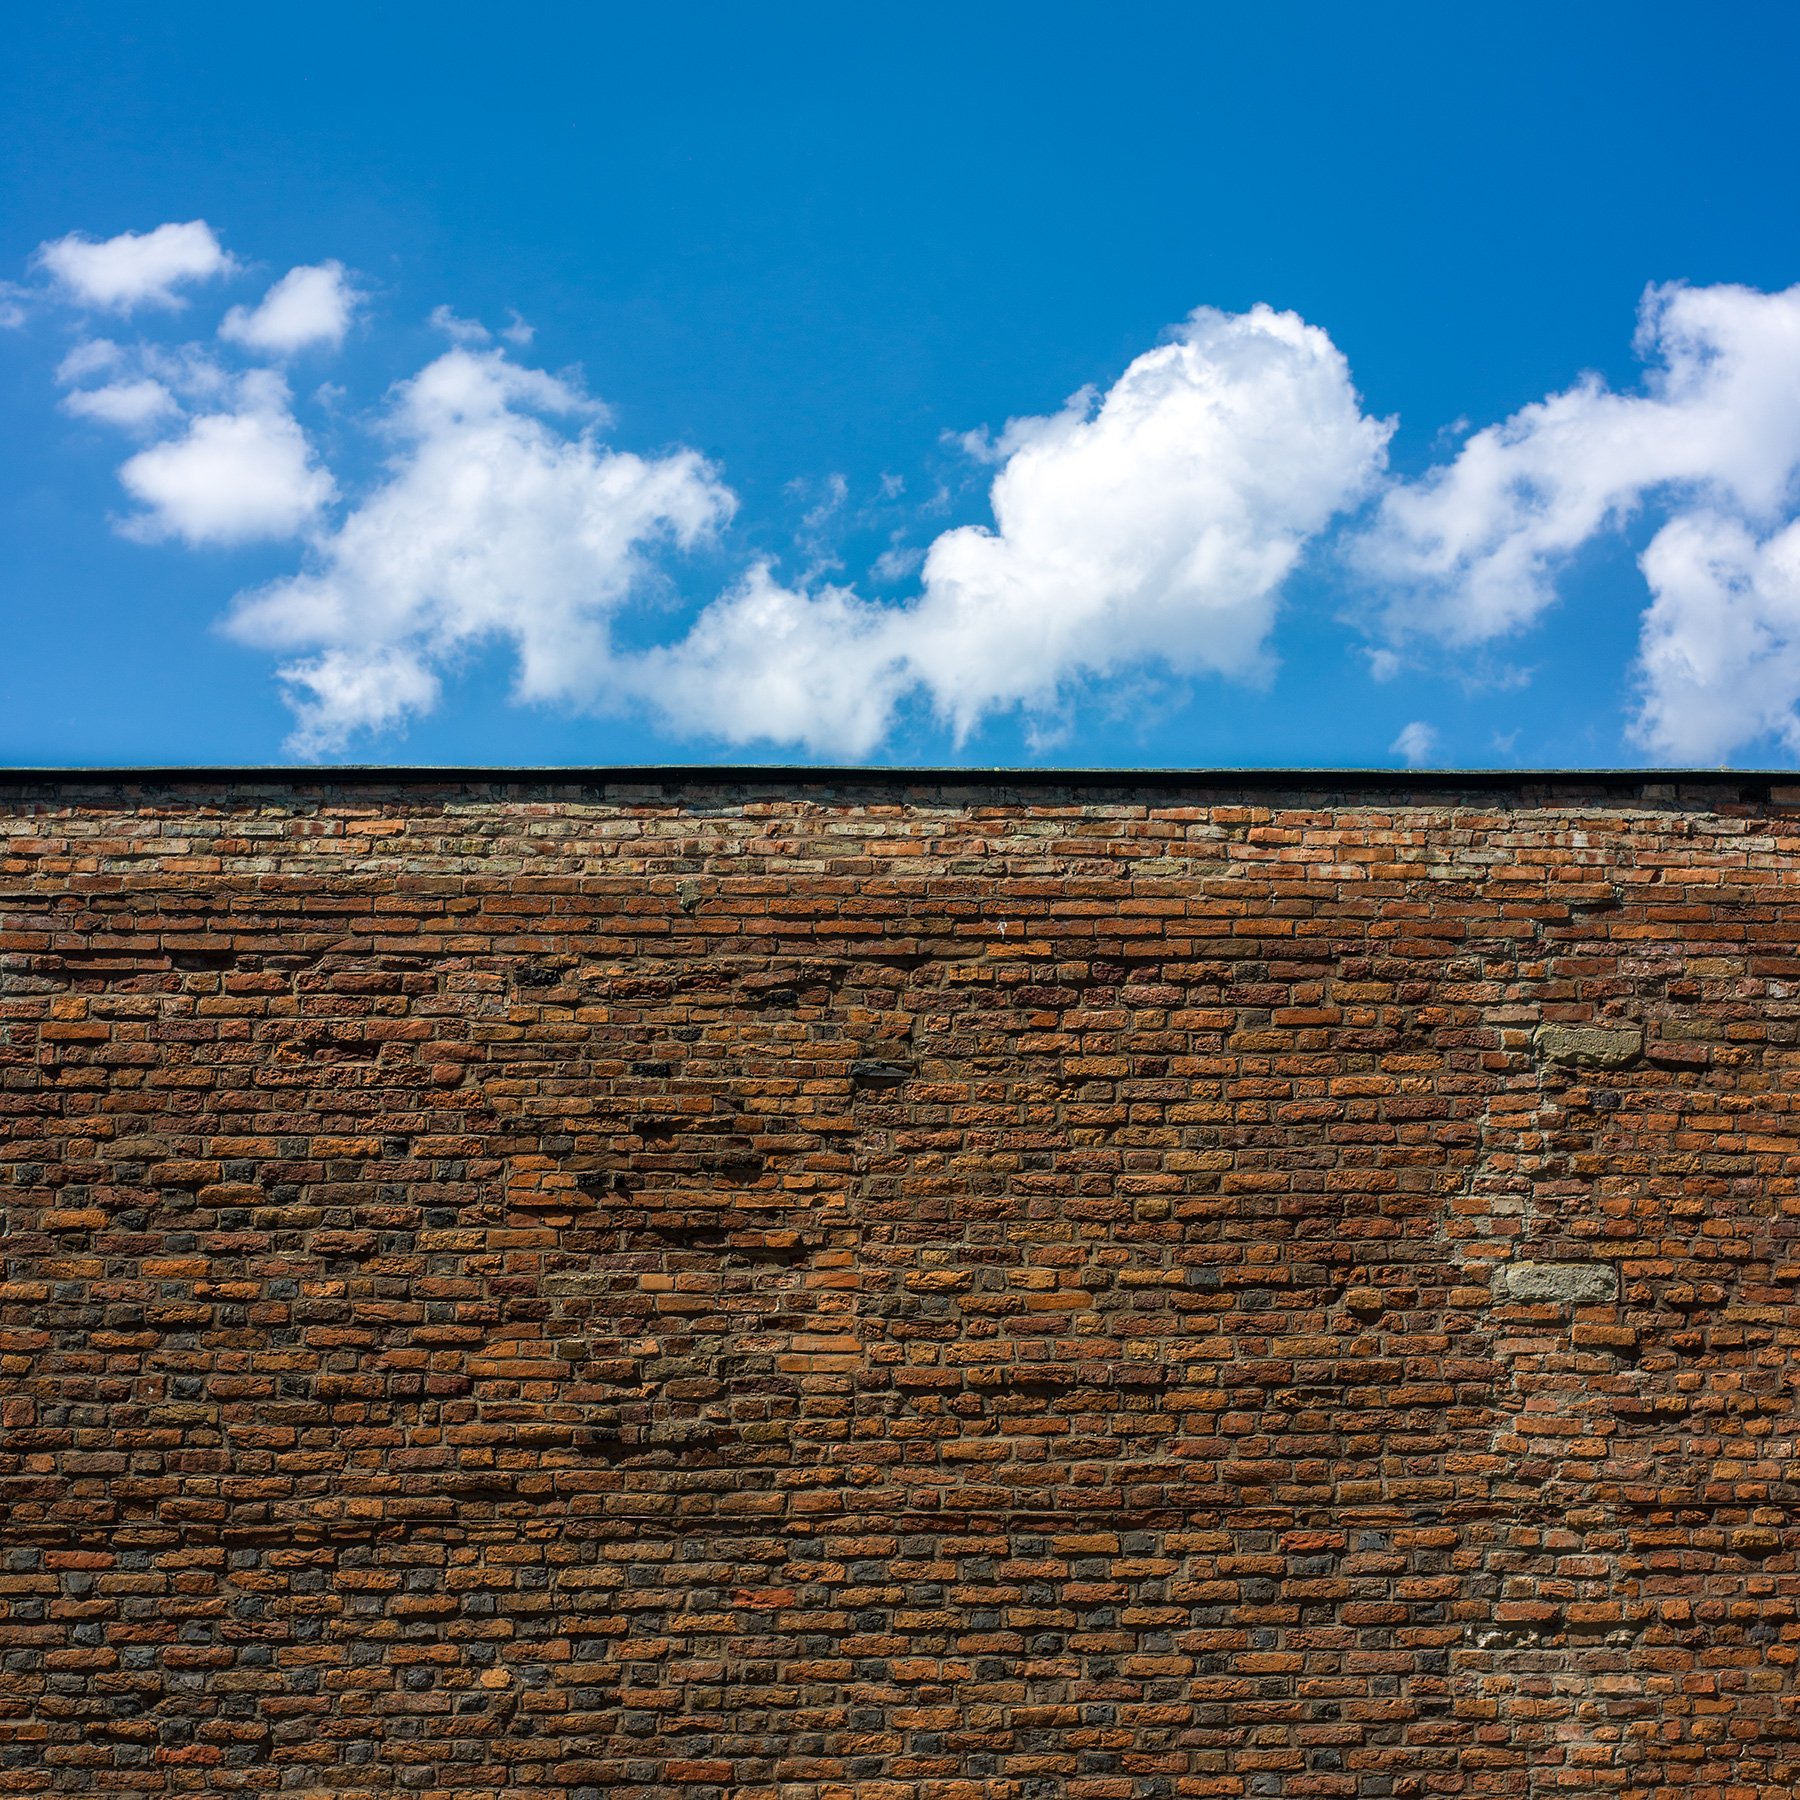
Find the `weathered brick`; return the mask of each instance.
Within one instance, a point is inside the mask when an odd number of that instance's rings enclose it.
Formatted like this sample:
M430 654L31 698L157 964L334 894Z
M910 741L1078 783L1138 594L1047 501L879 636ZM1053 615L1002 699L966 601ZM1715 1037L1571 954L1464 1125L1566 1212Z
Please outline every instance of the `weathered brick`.
M746 1795L759 1800L1148 1800L1165 1795L1792 1794L1800 1471L1800 1083L1800 813L1738 781L992 776L727 774L403 776L321 773L0 781L10 857L0 968L0 1638L9 1790Z

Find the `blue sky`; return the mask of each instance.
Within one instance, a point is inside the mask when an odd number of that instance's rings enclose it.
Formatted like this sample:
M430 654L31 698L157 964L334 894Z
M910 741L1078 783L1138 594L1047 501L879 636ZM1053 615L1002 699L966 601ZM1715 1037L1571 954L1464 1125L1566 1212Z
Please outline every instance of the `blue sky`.
M11 21L0 83L0 395L0 762L33 763L860 761L1125 765L1789 763L1800 749L1800 158L1790 121L1800 17L1780 6L939 6L337 8L275 14L198 6L31 9Z

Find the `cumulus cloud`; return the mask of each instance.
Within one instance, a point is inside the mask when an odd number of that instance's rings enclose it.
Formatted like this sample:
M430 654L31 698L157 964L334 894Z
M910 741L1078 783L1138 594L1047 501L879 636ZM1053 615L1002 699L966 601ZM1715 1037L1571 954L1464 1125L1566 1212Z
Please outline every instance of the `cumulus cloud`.
M1437 750L1439 735L1435 727L1426 721L1416 720L1407 724L1389 747L1389 752L1403 757L1409 766L1418 767L1429 763Z
M516 648L518 698L594 708L646 707L679 730L731 742L800 742L819 754L866 754L881 741L906 697L917 694L961 737L996 710L1063 711L1071 690L1148 662L1243 679L1261 678L1278 594L1310 538L1368 493L1382 471L1389 426L1363 416L1344 361L1325 334L1291 315L1260 308L1240 317L1201 310L1164 345L1135 360L1106 395L1081 392L1057 416L1016 420L982 451L995 465L992 530L967 526L941 534L924 555L921 596L907 605L881 605L837 585L808 585L831 564L812 539L847 498L841 477L826 480L803 524L809 584L786 586L766 563L754 566L670 645L621 651L611 633L618 609L653 582L656 547L692 545L730 517L735 500L694 452L644 459L599 445L602 411L563 382L512 363L445 308L432 317L459 344L396 391L388 425L395 447L385 481L334 529L315 535L306 571L239 598L226 628L239 640L290 655L279 671L300 720L293 746L309 756L336 750L358 729L385 729L436 703L443 672L496 639Z
M142 451L123 464L118 475L128 492L148 509L123 523L125 534L147 541L177 536L192 545L227 545L297 536L336 495L335 484L329 472L317 464L307 437L289 410L288 388L271 370L248 372L237 384L233 409L194 416L180 436Z
M1792 744L1800 671L1789 651L1791 539L1784 527L1800 472L1800 287L1769 295L1731 284L1699 289L1676 285L1646 291L1635 347L1650 366L1642 394L1617 394L1592 375L1470 438L1452 463L1386 494L1373 524L1352 549L1353 560L1385 590L1378 629L1391 646L1422 633L1459 648L1476 645L1529 626L1554 601L1557 575L1575 549L1654 504L1670 515L1640 561L1653 593L1641 642L1642 709L1631 730L1636 741L1662 757L1713 760L1770 731Z
M1640 643L1641 705L1630 732L1635 742L1664 762L1713 764L1742 744L1773 735L1791 756L1800 753L1800 521L1761 539L1740 520L1701 508L1678 516L1657 533L1640 560L1654 599L1643 620Z
M440 357L395 391L387 425L394 447L384 481L334 529L316 536L308 570L238 598L226 628L237 640L281 652L306 652L279 669L300 720L293 747L307 756L338 749L355 730L387 728L435 703L440 670L490 641L510 641L518 655L517 695L523 700L608 705L622 685L609 625L620 606L654 580L651 552L660 544L691 545L730 517L735 501L701 457L685 449L652 459L606 449L595 438L605 411L563 381L508 362L502 353L457 347ZM579 421L573 436L546 421L543 413Z
M1362 415L1346 362L1322 330L1259 306L1237 317L1202 308L1174 341L1135 360L1091 416L1082 398L1055 418L1016 422L1000 441L1006 459L991 489L997 530L963 527L938 537L925 563L926 602L912 661L960 732L995 707L1046 696L1076 671L1102 675L1151 656L1180 669L1244 677L1260 671L1278 592L1308 539L1370 489L1383 467L1389 427Z
M174 289L231 272L237 266L204 220L164 224L145 234L127 232L99 242L80 232L40 245L34 261L52 277L65 296L83 305L127 314L142 305L174 310L187 303Z
M1256 681L1272 669L1266 646L1281 588L1309 542L1378 484L1391 425L1364 417L1343 359L1323 331L1263 306L1239 316L1202 308L1102 394L1085 389L1053 417L1019 419L964 446L992 467L993 526L948 530L922 551L892 541L877 578L920 577L917 599L885 606L825 579L839 564L828 538L849 498L840 475L815 489L796 544L808 566L796 581L761 563L728 587L675 643L624 653L611 638L617 609L657 582L657 550L694 544L732 515L735 499L693 451L643 459L599 444L603 412L566 383L510 362L484 326L440 305L430 319L456 346L395 391L386 425L395 446L383 481L334 525L325 519L338 491L295 417L285 380L270 367L233 374L200 348L83 344L62 365L68 411L156 439L122 465L119 478L142 507L121 529L203 545L300 535L308 547L302 572L236 600L227 629L286 658L279 671L301 719L296 744L316 754L435 705L445 670L491 639L516 647L518 697L590 707L644 707L680 729L733 742L802 742L820 753L868 753L914 695L961 739L996 711L1065 716L1073 694L1142 665ZM40 260L70 295L96 305L175 304L177 285L230 267L211 230L198 222L96 244L75 236L44 247ZM253 307L233 307L218 330L222 342L270 358L343 337L358 298L338 262L292 269ZM523 345L530 328L515 314L504 336Z
M199 346L119 345L109 339L79 342L61 361L56 377L69 391L61 404L72 415L158 440L126 461L119 470L120 483L145 508L117 522L123 534L147 543L176 537L192 545L227 545L297 536L336 497L336 488L292 413L291 396L281 374L267 368L232 373Z
M300 350L342 342L362 297L337 260L291 268L254 304L229 309L211 346L83 339L57 369L67 413L139 438L119 477L139 508L118 527L134 537L211 545L300 538L301 572L235 601L228 630L277 653L307 754L339 748L354 731L391 729L439 703L444 675L490 641L516 649L518 698L589 708L643 708L677 731L732 743L801 743L817 754L867 756L913 703L961 740L999 712L1057 721L1086 689L1155 672L1264 681L1280 593L1305 551L1373 499L1337 541L1371 594L1369 672L1395 674L1420 638L1466 652L1530 627L1552 603L1569 557L1597 536L1652 514L1631 739L1664 760L1716 761L1757 738L1800 752L1800 289L1651 287L1640 308L1641 390L1617 393L1592 374L1470 437L1440 466L1410 483L1385 478L1390 422L1368 418L1330 337L1291 313L1198 311L1103 392L1083 389L1058 413L951 440L991 470L992 525L946 529L924 548L906 543L934 502L897 527L869 573L880 584L918 578L916 598L886 604L833 581L845 522L869 524L840 475L789 489L805 505L789 573L760 562L728 584L672 643L628 651L613 639L621 607L661 586L657 557L716 532L736 506L716 472L691 450L639 457L600 443L605 411L569 383L512 362L486 326L439 306L430 321L454 346L390 395L386 472L334 523L338 487L303 430L279 365ZM77 233L39 247L44 289L0 288L0 325L19 323L28 299L116 311L184 306L184 288L237 267L199 220L97 241ZM1390 748L1416 764L1437 753L1434 728L1414 720ZM532 329L515 311L499 337L523 349Z
M220 324L219 337L253 350L284 356L316 344L339 345L348 329L359 295L347 279L343 265L333 259L317 266L296 266L269 288L256 308L233 307Z
M1699 289L1671 286L1647 291L1635 346L1651 366L1644 394L1617 394L1592 375L1468 439L1455 461L1419 481L1391 489L1356 553L1361 566L1389 589L1387 624L1391 631L1423 630L1454 644L1480 643L1531 623L1553 599L1555 574L1568 555L1604 528L1622 523L1654 492L1709 500L1750 516L1770 518L1788 498L1800 453L1800 287L1770 296L1732 285Z
M759 739L803 743L812 753L864 754L883 738L899 700L918 682L908 665L905 634L911 614L862 600L851 590L833 587L802 594L777 583L767 565L757 565L733 591L704 610L680 643L644 651L627 672L631 691L682 731L739 744Z
M1257 680L1268 670L1265 646L1280 589L1309 539L1368 492L1382 471L1390 426L1363 415L1344 360L1323 331L1262 306L1240 316L1200 309L1166 344L1136 359L1104 397L1083 390L1056 416L1014 420L998 440L973 446L1000 467L990 490L996 528L962 527L939 535L925 557L921 598L903 608L873 605L846 589L786 590L765 567L704 611L685 640L645 658L637 690L680 728L736 741L801 741L817 752L864 755L884 736L900 698L916 689L961 739L990 714L1014 707L1055 711L1071 686L1154 660L1179 671Z

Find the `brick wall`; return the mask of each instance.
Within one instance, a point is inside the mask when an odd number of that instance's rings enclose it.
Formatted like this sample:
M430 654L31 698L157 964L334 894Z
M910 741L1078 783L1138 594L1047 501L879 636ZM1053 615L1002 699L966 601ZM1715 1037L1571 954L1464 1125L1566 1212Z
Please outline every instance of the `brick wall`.
M767 1800L1175 1800L1175 1796L1786 1795L1796 1790L1800 1080L1800 789L1730 783L1313 784L720 776L615 781L306 777L9 781L0 791L0 1203L7 1219L0 1324L0 1794L419 1793Z

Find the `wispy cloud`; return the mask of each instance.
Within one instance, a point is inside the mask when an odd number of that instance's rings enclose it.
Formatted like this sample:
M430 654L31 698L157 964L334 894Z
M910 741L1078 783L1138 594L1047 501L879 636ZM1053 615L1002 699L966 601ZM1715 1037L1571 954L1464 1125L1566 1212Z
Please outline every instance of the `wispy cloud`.
M878 583L889 584L904 580L917 573L924 561L926 552L923 547L905 545L901 540L905 532L895 532L889 547L878 556L870 569L870 574Z
M439 304L429 315L428 324L459 344L485 344L491 341L492 333L480 321L461 317L447 304Z

